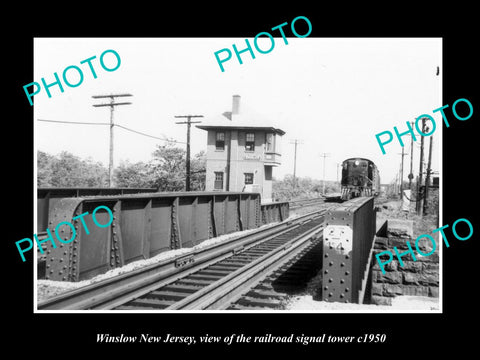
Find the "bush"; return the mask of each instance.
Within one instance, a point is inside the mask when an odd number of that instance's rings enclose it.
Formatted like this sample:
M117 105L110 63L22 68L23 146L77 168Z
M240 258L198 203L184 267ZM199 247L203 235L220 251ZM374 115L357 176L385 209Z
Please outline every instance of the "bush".
M280 201L290 201L300 199L319 197L322 195L323 189L323 182L320 180L312 179L308 177L302 178L297 177L295 187L292 175L286 175L283 180L273 180L273 199ZM340 185L338 182L330 181L325 181L325 193L328 194L334 192L340 192Z

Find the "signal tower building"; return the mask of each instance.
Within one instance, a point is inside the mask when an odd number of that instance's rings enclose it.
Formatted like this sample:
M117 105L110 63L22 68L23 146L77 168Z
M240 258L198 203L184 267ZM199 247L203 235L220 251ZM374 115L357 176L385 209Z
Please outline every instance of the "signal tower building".
M240 95L233 95L232 112L225 112L210 124L197 125L197 128L207 130L206 191L260 192L262 197L262 202L272 202L272 186L273 168L281 165L281 140L285 132L273 126L267 125L266 120L248 111L240 111Z

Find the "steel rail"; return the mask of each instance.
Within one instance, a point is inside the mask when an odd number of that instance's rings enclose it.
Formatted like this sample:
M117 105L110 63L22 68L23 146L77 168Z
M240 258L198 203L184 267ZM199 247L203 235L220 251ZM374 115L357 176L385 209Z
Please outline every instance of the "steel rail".
M120 304L149 292L154 288L172 282L228 257L290 230L312 219L323 215L326 210L318 210L295 218L286 220L272 226L256 230L248 234L219 243L210 245L181 256L166 260L111 278L100 281L50 298L37 303L37 310L73 310L96 309L110 309Z
M323 236L317 236L311 238L309 242L301 246L301 249L284 261L279 266L269 270L267 274L263 275L258 275L259 279L254 279L252 284L244 291L239 294L233 294L227 306L222 306L221 309L232 310L243 310L252 311L270 309L281 309L291 296L299 295L306 290L310 281L321 271L322 265L322 260Z
M213 255L209 253L204 253L204 259L196 261L198 265L191 266L183 271L179 271L169 276L155 281L151 281L145 286L140 287L131 292L126 293L119 296L115 296L92 308L99 310L108 310L124 304L156 289L170 284L189 275L193 274L201 270L217 263L224 259L228 258L235 254L237 254L257 245L265 242L299 226L298 224L292 224L290 228L283 229L277 232L273 233L262 234L257 237L246 245L242 244L236 244L234 248L226 249L227 250L218 249L218 255ZM179 258L179 260L185 259L188 261L189 255Z
M309 244L310 239L323 230L324 226L323 221L322 223L290 240L283 245L275 249L246 265L176 303L165 310L188 310L225 309L234 299L239 297L245 290L251 287L259 281L265 274L274 270L293 257Z
M298 208L304 206L312 206L320 203L324 203L325 198L323 197L320 197L316 198L306 199L290 201L289 203L290 205L290 209L293 209Z

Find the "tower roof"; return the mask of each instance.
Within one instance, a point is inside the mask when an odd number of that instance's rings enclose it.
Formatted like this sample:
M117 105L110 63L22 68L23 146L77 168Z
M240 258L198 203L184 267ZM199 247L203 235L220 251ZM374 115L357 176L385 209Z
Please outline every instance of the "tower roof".
M234 95L233 107L232 112L224 112L223 114L215 116L204 123L196 126L197 128L205 130L215 129L234 130L263 130L273 132L283 136L286 132L282 130L274 125L272 121L266 116L258 113L243 104L240 109L240 95Z
M221 125L196 125L197 128L205 130L211 130L215 129L222 130L262 130L271 132L276 133L280 135L284 135L285 133L284 131L278 128L266 126L257 126L259 125L252 126L236 124L225 124Z

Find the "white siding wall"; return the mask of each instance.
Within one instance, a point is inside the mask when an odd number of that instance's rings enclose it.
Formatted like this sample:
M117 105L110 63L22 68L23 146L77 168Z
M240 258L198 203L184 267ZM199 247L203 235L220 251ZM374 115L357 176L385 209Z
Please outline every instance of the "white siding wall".
M207 154L206 177L206 191L214 191L215 172L224 172L224 176L223 191L226 191L227 179L227 161L229 149L229 145L231 142L230 163L230 191L240 192L244 190L244 173L254 173L254 184L260 185L262 196L262 201L270 201L272 196L272 180L265 180L264 152L265 150L265 131L252 131L255 135L255 147L254 151L246 151L245 147L246 133L251 131L239 130L218 130L225 132L225 146L223 151L216 150L216 131L209 129L207 137Z

